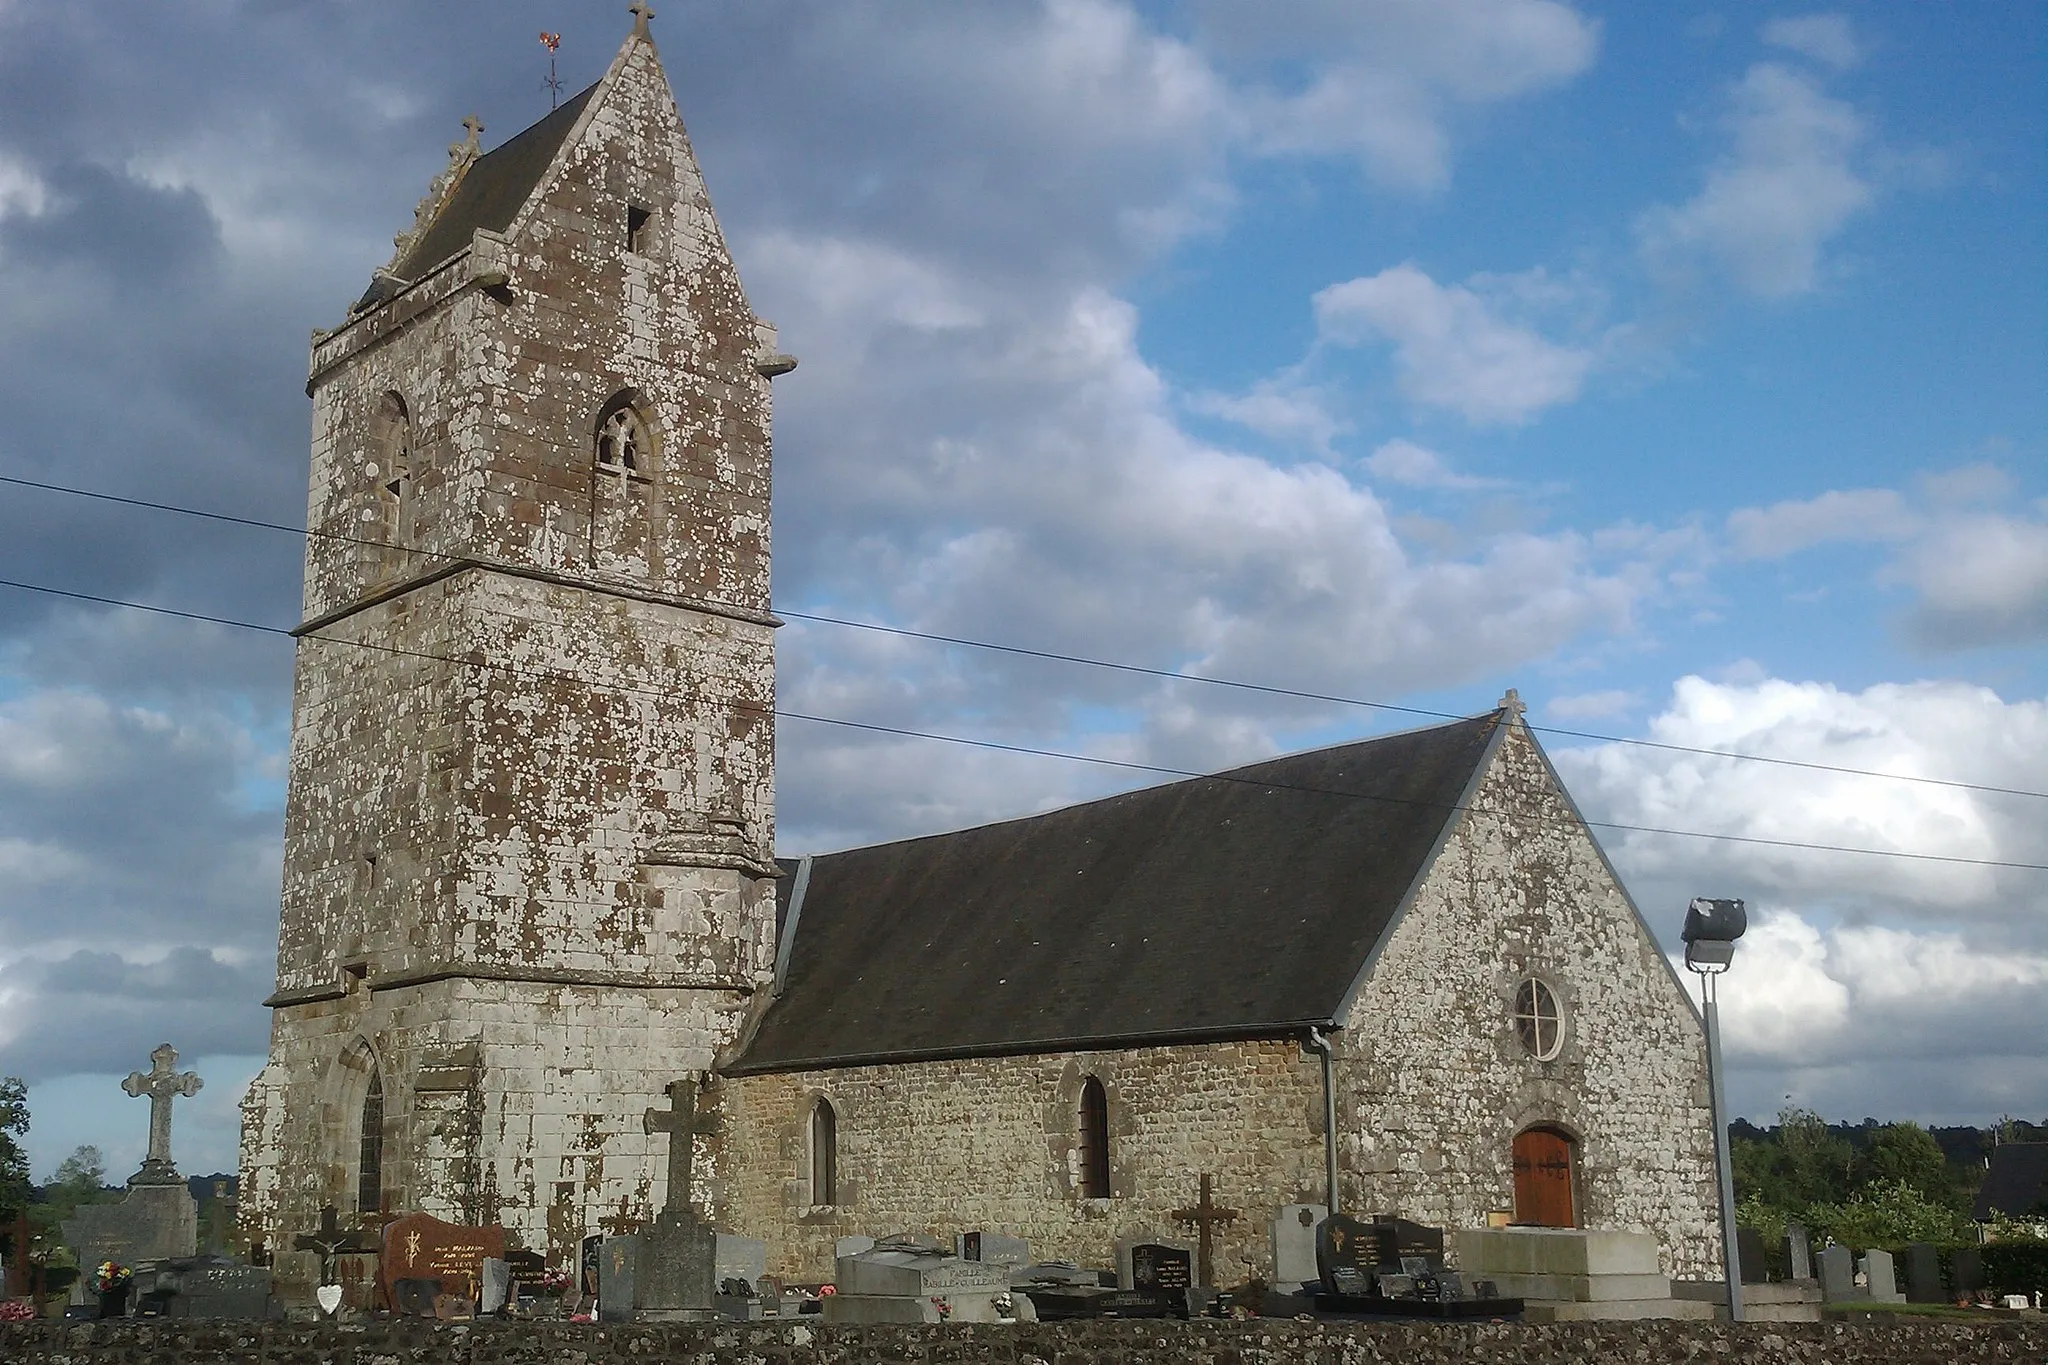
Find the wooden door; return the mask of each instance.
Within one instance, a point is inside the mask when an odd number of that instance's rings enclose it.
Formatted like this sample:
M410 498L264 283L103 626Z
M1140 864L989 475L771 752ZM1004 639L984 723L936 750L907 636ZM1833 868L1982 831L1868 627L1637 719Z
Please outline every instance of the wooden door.
M1515 1220L1518 1224L1551 1227L1576 1227L1574 1195L1574 1153L1572 1140L1549 1129L1530 1129L1517 1135L1513 1144L1515 1191Z

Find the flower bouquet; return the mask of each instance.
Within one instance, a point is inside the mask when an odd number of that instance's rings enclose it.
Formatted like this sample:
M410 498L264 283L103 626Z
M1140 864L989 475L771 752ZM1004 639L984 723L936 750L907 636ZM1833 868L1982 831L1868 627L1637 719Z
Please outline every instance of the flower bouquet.
M30 1303L14 1299L0 1300L0 1322L19 1322L35 1320L36 1315L35 1310Z
M540 1295L550 1297L559 1297L565 1295L573 1283L573 1275L569 1269L558 1267L547 1267L542 1272L537 1289Z
M122 1317L126 1312L128 1295L133 1273L129 1268L116 1262L109 1260L101 1263L93 1270L89 1285L100 1297L99 1317L104 1318Z

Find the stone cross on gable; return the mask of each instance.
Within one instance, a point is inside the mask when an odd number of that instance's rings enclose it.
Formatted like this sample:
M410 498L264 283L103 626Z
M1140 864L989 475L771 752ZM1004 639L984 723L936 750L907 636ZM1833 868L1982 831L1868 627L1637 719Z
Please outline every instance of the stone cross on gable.
M1177 1221L1198 1226L1198 1258L1197 1269L1199 1286L1205 1289L1214 1287L1212 1253L1213 1249L1212 1228L1235 1221L1239 1211L1218 1206L1212 1200L1212 1174L1204 1173L1200 1178L1200 1193L1198 1203L1193 1207L1172 1211L1171 1216Z
M654 16L655 12L652 6L645 0L634 0L628 11L635 15L634 34L643 37L649 36L649 22Z
M1509 688L1496 707L1505 713L1510 721L1519 720L1525 715L1527 707L1521 698L1518 689Z
M133 1072L122 1084L123 1090L132 1097L148 1096L151 1102L150 1133L147 1155L141 1169L130 1183L170 1184L181 1183L170 1154L171 1107L174 1097L197 1095L204 1083L195 1072L176 1073L174 1066L178 1053L167 1041L151 1051L152 1069L149 1073Z
M695 1079L671 1082L665 1089L671 1104L667 1110L651 1108L645 1112L643 1121L645 1133L665 1132L669 1135L667 1200L664 1212L691 1215L693 1138L698 1135L708 1135L716 1129L711 1119L698 1117L696 1106L698 1087Z

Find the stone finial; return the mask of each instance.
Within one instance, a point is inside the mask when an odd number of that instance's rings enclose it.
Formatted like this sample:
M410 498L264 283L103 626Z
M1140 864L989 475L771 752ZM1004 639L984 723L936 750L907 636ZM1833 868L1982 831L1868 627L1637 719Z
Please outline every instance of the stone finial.
M134 1071L122 1084L123 1091L132 1097L148 1096L151 1103L150 1134L147 1154L141 1169L130 1183L164 1184L181 1183L170 1154L171 1108L174 1096L196 1096L204 1082L195 1072L176 1073L175 1064L178 1054L173 1046L166 1041L151 1052L152 1068L150 1072Z
M655 12L652 6L645 0L634 0L628 11L635 15L634 36L645 38L651 38L649 22L654 16Z
M1496 707L1506 714L1511 721L1520 719L1525 715L1527 707L1520 697L1518 689L1509 688Z
M462 124L467 134L464 146L470 153L480 152L480 136L486 126L476 114L472 113L464 119Z

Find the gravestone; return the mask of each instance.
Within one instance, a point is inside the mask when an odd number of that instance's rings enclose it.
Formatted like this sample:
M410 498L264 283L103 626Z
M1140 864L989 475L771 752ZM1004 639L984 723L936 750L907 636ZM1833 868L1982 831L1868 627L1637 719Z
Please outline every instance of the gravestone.
M437 1278L401 1277L392 1282L389 1293L389 1300L393 1313L401 1317L436 1318L436 1302L442 1297L441 1283Z
M1444 1260L1444 1233L1442 1229L1390 1215L1381 1215L1368 1225L1379 1240L1381 1264L1397 1263L1405 1259L1418 1257L1439 1268Z
M876 1245L876 1238L864 1235L849 1235L836 1239L834 1246L835 1263L840 1258L854 1256L871 1249Z
M157 1277L157 1291L167 1294L164 1315L174 1318L262 1320L268 1316L273 1278L268 1268L237 1264L224 1257L199 1257L170 1263Z
M1011 1272L1010 1283L1014 1286L1039 1285L1053 1285L1095 1287L1101 1285L1098 1272L1086 1269L1072 1262L1062 1261L1047 1261L1016 1268Z
M1819 1275L1824 1303L1849 1302L1861 1297L1854 1282L1854 1261L1849 1248L1836 1244L1824 1247L1819 1256Z
M629 1322L633 1320L637 1298L637 1274L641 1258L641 1239L639 1233L604 1238L599 1250L598 1289L597 1294L598 1320L604 1322Z
M1370 1225L1340 1213L1328 1216L1316 1229L1316 1250L1317 1278L1324 1293L1346 1297L1363 1297L1370 1293L1377 1268L1386 1264L1390 1269L1398 1263L1388 1237L1383 1232L1385 1225Z
M383 1230L377 1278L388 1302L396 1306L395 1283L399 1278L437 1280L444 1294L474 1303L478 1297L485 1258L503 1260L506 1254L506 1230L500 1226L477 1227L446 1222L423 1213L411 1213L388 1222Z
M150 1121L147 1153L141 1167L127 1181L128 1193L120 1203L85 1206L63 1224L64 1239L86 1267L109 1259L132 1267L195 1255L198 1241L198 1207L183 1177L178 1174L171 1153L172 1105L177 1098L194 1096L204 1085L197 1073L176 1071L177 1050L167 1042L152 1051L150 1072L133 1071L121 1084L125 1094L150 1100Z
M477 1308L479 1315L495 1315L505 1310L511 1295L513 1283L510 1268L506 1260L488 1257L482 1260Z
M1889 1252L1880 1248L1872 1248L1865 1253L1860 1265L1866 1281L1866 1291L1870 1301L1885 1303L1901 1303L1905 1301L1904 1295L1897 1291L1894 1260Z
M960 1259L1019 1268L1030 1263L1029 1247L1026 1239L995 1232L977 1231L963 1231L957 1235L955 1253Z
M1938 1249L1930 1243L1918 1242L1908 1245L1905 1250L1906 1293L1909 1303L1942 1303L1949 1300L1942 1281Z
M1814 1272L1810 1242L1807 1229L1797 1222L1788 1224L1784 1244L1788 1267L1788 1278L1801 1281L1814 1279Z
M766 1242L760 1239L717 1233L714 1261L716 1283L722 1289L727 1280L738 1279L755 1286L767 1275Z
M1972 1246L1957 1248L1952 1254L1950 1269L1952 1291L1959 1297L1972 1296L1985 1287L1981 1248Z
M1274 1284L1286 1290L1319 1278L1320 1273L1316 1258L1317 1228L1329 1214L1323 1205L1289 1204L1280 1206L1272 1222L1271 1235Z
M840 1260L836 1265L836 1293L823 1301L825 1322L854 1324L898 1322L994 1322L1002 1320L994 1299L1009 1292L1009 1266L966 1261L911 1240L882 1240L869 1250Z
M595 1299L598 1291L601 1248L605 1236L601 1233L585 1235L580 1241L577 1265L578 1281L576 1287L578 1303Z
M1758 1284L1767 1282L1769 1278L1762 1236L1756 1229L1740 1225L1737 1230L1737 1252L1740 1282L1746 1284Z
M1118 1287L1128 1290L1137 1289L1180 1293L1194 1286L1195 1263L1193 1251L1185 1246L1150 1240L1126 1239L1117 1243Z
M692 1157L694 1137L712 1132L712 1121L697 1114L697 1082L687 1078L667 1085L668 1109L647 1109L642 1123L647 1134L665 1133L669 1138L667 1204L652 1225L641 1231L632 1306L638 1317L671 1320L712 1317L718 1290L717 1257L718 1234L697 1215L692 1203Z

